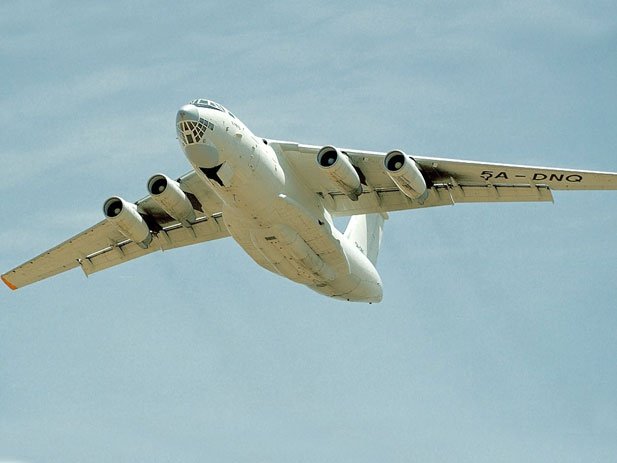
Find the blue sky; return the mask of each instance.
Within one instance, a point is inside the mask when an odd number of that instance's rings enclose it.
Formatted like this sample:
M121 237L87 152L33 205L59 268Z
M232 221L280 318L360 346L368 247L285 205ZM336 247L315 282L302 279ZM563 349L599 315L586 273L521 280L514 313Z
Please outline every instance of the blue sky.
M260 269L231 239L150 256L84 279L78 269L15 292L0 291L0 463L144 461L319 462L425 461L429 462L614 461L617 457L617 220L617 192L555 192L555 204L463 205L390 215L378 267L384 281L385 300L376 306L335 302ZM617 7L614 2L550 1L488 2L272 2L266 6L251 2L100 2L3 1L0 5L0 169L1 271L5 271L102 219L102 202L112 194L135 200L145 195L145 180L158 171L174 177L190 169L175 140L175 111L192 98L207 97L227 106L259 136L316 144L478 160L617 171Z

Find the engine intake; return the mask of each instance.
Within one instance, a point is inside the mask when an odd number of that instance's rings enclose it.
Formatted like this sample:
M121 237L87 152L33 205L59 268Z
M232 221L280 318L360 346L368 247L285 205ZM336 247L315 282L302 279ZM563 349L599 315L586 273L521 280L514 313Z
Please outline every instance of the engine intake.
M384 160L384 166L387 174L396 185L402 193L411 199L417 200L422 204L428 195L426 182L415 161L403 152L398 150L393 150L388 153Z
M340 152L337 148L330 146L325 146L318 152L316 160L318 164L327 174L331 179L341 190L345 194L353 201L357 201L359 196L362 192L362 185L358 174L351 162L348 156Z
M142 216L138 213L136 204L126 202L123 198L113 196L104 202L103 209L106 219L110 222L127 238L131 240L145 250L153 239L149 228Z
M195 212L190 201L180 187L179 183L162 174L156 174L151 177L147 183L148 190L151 196L164 211L184 226L190 228L192 223L196 222L196 217Z

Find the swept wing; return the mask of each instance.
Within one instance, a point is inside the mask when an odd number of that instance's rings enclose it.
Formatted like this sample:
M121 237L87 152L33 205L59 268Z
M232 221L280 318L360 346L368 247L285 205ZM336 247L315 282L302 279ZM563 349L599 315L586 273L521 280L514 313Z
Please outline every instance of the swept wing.
M402 193L387 174L384 168L385 153L342 149L361 174L363 192L357 201L353 201L340 191L336 190L317 164L315 158L321 147L290 142L271 141L270 145L282 154L312 190L323 196L332 215L342 216L450 205L457 203L484 202L512 202L553 201L552 190L617 190L617 173L612 173L467 161L419 156L412 156L427 182L428 196L423 202L410 199Z
M79 266L88 275L159 250L166 250L230 236L222 220L222 206L219 199L214 194L198 177L194 170L178 179L182 189L190 200L197 214L197 219L190 229L184 227L164 211L150 195L136 202L139 212L148 218L149 225L154 235L153 241L148 248L143 249L120 233L114 225L104 220L10 271L2 275L2 280L13 290Z

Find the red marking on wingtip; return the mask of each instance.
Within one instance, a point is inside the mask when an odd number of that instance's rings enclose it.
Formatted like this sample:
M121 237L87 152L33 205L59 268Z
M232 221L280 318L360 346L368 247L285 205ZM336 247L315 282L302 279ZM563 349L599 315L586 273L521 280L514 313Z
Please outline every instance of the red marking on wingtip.
M12 290L17 290L18 288L7 280L4 276L0 276L1 280Z

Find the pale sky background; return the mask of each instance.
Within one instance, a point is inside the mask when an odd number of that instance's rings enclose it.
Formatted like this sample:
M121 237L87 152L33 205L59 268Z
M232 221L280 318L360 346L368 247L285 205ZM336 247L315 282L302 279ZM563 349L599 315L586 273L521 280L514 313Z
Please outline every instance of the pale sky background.
M378 267L386 287L384 301L376 305L337 303L261 269L230 239L153 255L86 278L78 269L15 292L0 287L0 463L221 461L230 462L617 462L617 192L555 192L555 204L462 205L390 215ZM133 201L145 195L147 178L159 171L174 177L190 169L175 139L175 111L194 97L210 98L228 107L259 136L316 144L383 151L398 148L413 154L617 172L617 5L614 1L420 2L141 2L109 1L87 6L80 2L4 0L0 4L0 272L10 269L102 219L102 201L114 194Z

